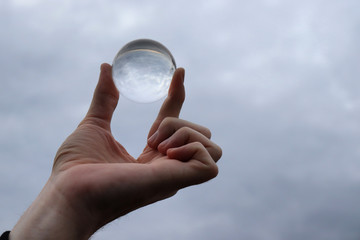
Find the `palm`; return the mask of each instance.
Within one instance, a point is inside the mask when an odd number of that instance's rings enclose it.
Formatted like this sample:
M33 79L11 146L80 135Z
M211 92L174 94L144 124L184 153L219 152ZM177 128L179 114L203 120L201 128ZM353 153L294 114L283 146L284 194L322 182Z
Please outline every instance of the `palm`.
M155 149L146 146L142 154L136 159L128 153L124 147L120 143L116 141L111 132L111 131L89 123L85 123L78 128L64 143L60 148L54 162L54 170L61 171L79 164L113 163L132 163L136 164L147 163L164 156L164 155Z
M107 206L106 209L101 208L99 219L109 218L107 222L112 220L128 212L140 207L170 196L177 192L171 190L159 191L154 195L148 191L153 189L151 180L153 172L150 164L145 164L164 158L164 155L152 148L146 146L143 153L136 159L129 154L122 145L115 140L110 131L89 123L86 123L79 126L77 130L71 135L68 138L59 149L54 162L53 172L58 175L63 187L60 191L62 191L62 195L71 200L76 208L80 205L89 204L89 209L99 208L97 206ZM121 193L114 196L114 189ZM128 209L122 209L121 206L128 206ZM88 189L85 194L82 189ZM75 202L73 194L77 196ZM134 193L134 189L138 190Z

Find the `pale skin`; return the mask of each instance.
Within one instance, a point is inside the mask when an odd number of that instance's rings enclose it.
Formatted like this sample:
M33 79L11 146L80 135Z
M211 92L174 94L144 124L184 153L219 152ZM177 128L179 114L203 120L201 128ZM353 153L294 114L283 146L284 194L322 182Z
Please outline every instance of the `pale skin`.
M60 147L55 157L52 173L40 194L19 220L9 235L11 240L26 240L58 239L77 240L88 239L100 228L110 222L136 209L172 196L180 189L205 182L215 177L219 173L216 163L220 158L222 153L220 147L210 140L211 134L208 128L178 118L185 98L184 81L184 69L178 68L174 74L168 96L165 100L149 132L147 143L142 153L137 159L128 154L124 147L114 139L110 127L112 116L119 99L119 93L114 84L111 74L111 65L102 63L99 81L94 93L93 99L87 114L77 128L65 141Z

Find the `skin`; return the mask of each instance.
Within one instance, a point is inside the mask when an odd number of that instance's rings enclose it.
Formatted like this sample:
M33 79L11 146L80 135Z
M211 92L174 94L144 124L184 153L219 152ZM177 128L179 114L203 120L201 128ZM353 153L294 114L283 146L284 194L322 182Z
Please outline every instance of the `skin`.
M123 146L113 138L110 127L111 119L119 98L119 93L114 84L111 73L111 65L102 63L99 80L88 113L78 127L64 142L60 147L55 157L52 173L44 187L36 199L19 220L9 235L11 240L26 239L30 240L55 239L88 239L100 228L110 222L136 209L172 196L180 189L205 182L215 177L219 173L216 163L221 157L221 148L210 140L211 134L208 128L178 118L185 98L184 81L184 69L180 68L175 71L168 94L149 132L147 144L142 153L137 159L129 155Z

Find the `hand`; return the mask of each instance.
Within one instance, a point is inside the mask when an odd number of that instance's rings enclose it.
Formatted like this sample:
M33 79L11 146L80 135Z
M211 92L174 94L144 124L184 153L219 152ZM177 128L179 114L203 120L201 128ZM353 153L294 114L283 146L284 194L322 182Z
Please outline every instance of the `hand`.
M218 172L216 162L221 156L221 149L210 140L210 131L204 127L178 118L185 96L183 83L184 77L184 69L176 69L168 94L153 125L150 130L148 141L142 154L136 159L128 154L124 147L116 141L111 133L110 123L119 98L119 93L114 84L111 74L111 66L103 63L100 76L89 111L76 130L65 141L59 149L56 155L51 176L41 193L17 224L11 233L11 239L87 239L97 230L109 222L129 212L141 207L172 196L181 188L207 181L215 177ZM35 226L34 230L29 232L31 224Z

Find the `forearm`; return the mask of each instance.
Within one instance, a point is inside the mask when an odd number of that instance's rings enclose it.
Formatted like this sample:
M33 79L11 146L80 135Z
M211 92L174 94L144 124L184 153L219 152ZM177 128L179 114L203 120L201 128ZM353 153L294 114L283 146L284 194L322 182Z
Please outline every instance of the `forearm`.
M86 221L82 222L73 214L73 210L63 198L56 190L54 186L50 181L44 187L40 194L23 215L12 230L10 234L10 240L21 240L25 239L30 240L50 240L54 239L58 240L65 239L70 240L74 239L78 240L87 239L92 235L92 232L88 232L91 227L87 226Z

